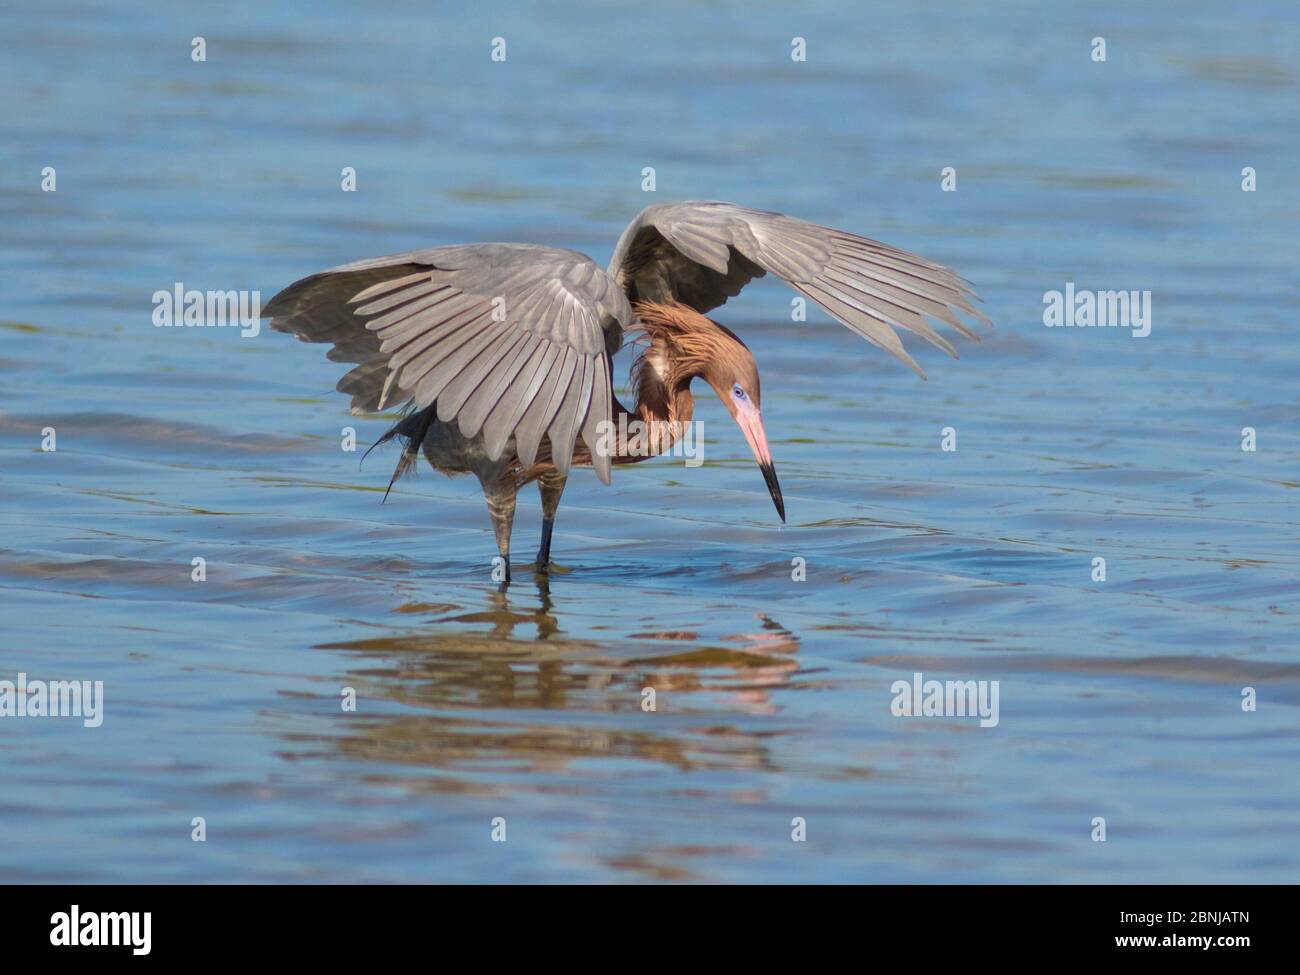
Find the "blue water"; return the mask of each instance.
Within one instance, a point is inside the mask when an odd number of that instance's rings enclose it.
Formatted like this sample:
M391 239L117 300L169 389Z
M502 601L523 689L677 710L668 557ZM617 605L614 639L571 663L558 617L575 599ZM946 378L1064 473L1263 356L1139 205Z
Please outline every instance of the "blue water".
M1300 463L1300 343L1296 342L1300 36L1294 4L703 4L387 5L48 4L0 13L0 676L104 681L105 723L0 716L0 879L11 881L459 881L1286 882L1300 867ZM522 569L504 597L489 578L493 543L477 485L426 471L379 504L394 458L340 450L340 430L352 425L364 450L385 424L349 416L323 349L272 332L153 327L151 294L174 287L275 291L304 274L363 257L463 240L519 240L578 248L604 264L624 223L649 202L726 199L851 229L947 263L974 283L997 327L956 361L911 341L927 383L818 313L792 324L788 291L766 278L715 313L753 348L790 523L781 528L739 432L702 388L707 463L695 470L667 458L617 472L612 488L575 475L560 511L549 587ZM1151 291L1152 330L1044 328L1043 293L1066 287ZM892 683L926 677L1000 682L1000 723L891 715ZM533 491L521 496L515 549L530 556L540 512ZM807 38L808 61L790 60L792 37ZM193 36L206 37L207 62L190 60ZM1090 60L1094 36L1107 38L1106 62ZM506 39L507 61L490 60L492 38Z

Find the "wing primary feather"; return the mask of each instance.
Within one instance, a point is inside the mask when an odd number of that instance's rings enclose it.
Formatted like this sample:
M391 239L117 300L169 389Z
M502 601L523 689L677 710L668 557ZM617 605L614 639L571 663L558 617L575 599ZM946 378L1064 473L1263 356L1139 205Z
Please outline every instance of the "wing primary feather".
M418 344L414 341L391 359L395 365L402 365L401 387L413 390L420 384L428 373L475 334L474 327L488 317L488 313L478 308L470 308L445 321L439 323L417 338Z
M567 474L572 463L574 446L578 430L578 407L589 394L591 377L591 356L578 355L578 361L567 389L553 418L546 429L550 440L552 461L561 474Z
M436 294L427 295L400 306L384 314L366 320L365 327L372 332L382 332L394 325L442 303L454 297L440 290Z
M806 285L796 288L818 303L837 319L871 342L893 355L911 368L924 380L925 374L904 348L896 333L888 324L862 318L855 309L843 303L837 298L815 285Z
M928 315L956 329L964 335L978 341L980 336L955 317L949 306L933 294L923 294L889 282L882 276L855 265L851 262L838 259L828 267L827 272L835 271L852 277L855 288L866 293L873 294L920 314Z
M463 434L465 430L465 416L463 410L468 401L525 339L525 335L501 325L492 340L484 343L472 360L463 367L443 389L439 395L440 413L445 402L448 416L457 416Z
M427 280L430 276L430 271L426 269L415 273L396 278L381 281L368 287L352 296L348 301L349 304L357 304L369 298L407 285L423 279Z
M491 412L484 428L488 435L486 443L489 456L495 459L500 457L511 435L515 432L524 413L530 407L559 352L559 347L549 342L543 342L512 384L509 391ZM494 422L499 410L501 418Z
M459 417L461 431L466 436L475 436L482 430L488 416L517 376L541 340L535 336L524 334L507 360L503 359L484 382L468 400Z
M611 395L611 379L608 355L602 354L596 358L597 372L592 388L592 401L583 425L581 435L591 455L593 467L600 481L607 485L611 483L611 459L609 452L600 450L602 440L600 423L612 421Z
M877 313L922 337L956 358L958 353L949 342L929 325L918 312L882 297L868 290L853 276L842 274L829 268L823 276L823 280L836 286L837 293L848 303L867 313ZM853 295L862 295L860 299Z
M550 387L539 391L518 423L515 430L516 447L521 463L526 467L533 466L542 436L559 407L568 386L577 363L578 353L571 348L567 348L552 373Z
M361 305L355 309L355 314L369 318L375 316L379 313L432 293L450 289L450 286L431 280L427 280L422 283L416 284L399 291L392 292Z

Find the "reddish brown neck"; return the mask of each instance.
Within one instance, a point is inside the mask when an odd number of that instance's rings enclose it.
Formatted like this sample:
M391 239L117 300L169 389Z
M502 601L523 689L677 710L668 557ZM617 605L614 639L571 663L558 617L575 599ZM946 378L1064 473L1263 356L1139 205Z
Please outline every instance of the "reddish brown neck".
M690 379L674 380L669 373L670 388L659 375L649 356L643 355L634 366L633 385L637 400L630 410L615 397L613 415L618 429L617 450L613 462L623 464L634 463L665 453L682 437L685 424L691 423L695 401L689 389Z

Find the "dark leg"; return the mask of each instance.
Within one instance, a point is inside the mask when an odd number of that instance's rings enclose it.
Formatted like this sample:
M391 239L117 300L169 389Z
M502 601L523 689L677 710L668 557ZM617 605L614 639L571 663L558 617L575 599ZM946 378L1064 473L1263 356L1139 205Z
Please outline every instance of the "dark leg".
M541 540L537 558L537 568L542 571L546 570L549 564L550 549L554 520L543 518Z
M538 481L542 504L543 519L542 523L541 540L536 562L538 571L546 571L549 563L551 542L555 515L568 477L552 472L540 477Z

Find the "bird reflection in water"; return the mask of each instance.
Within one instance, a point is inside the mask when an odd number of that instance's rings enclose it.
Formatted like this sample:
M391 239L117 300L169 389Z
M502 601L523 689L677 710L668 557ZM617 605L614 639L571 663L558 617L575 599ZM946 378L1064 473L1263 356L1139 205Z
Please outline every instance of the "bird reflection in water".
M421 626L396 634L322 645L320 649L354 653L358 662L342 679L357 690L359 706L333 744L348 757L437 769L443 774L430 781L430 788L459 790L480 788L457 775L503 763L518 772L564 772L577 760L623 758L684 768L770 768L771 759L760 738L736 726L739 718L780 713L771 695L797 672L798 636L762 613L753 631L703 638L693 629L632 633L615 638L566 636L545 573L535 576L535 603L494 590L485 593L486 608L468 611L444 606ZM655 713L643 710L645 688L655 690ZM665 652L665 644L685 647Z

